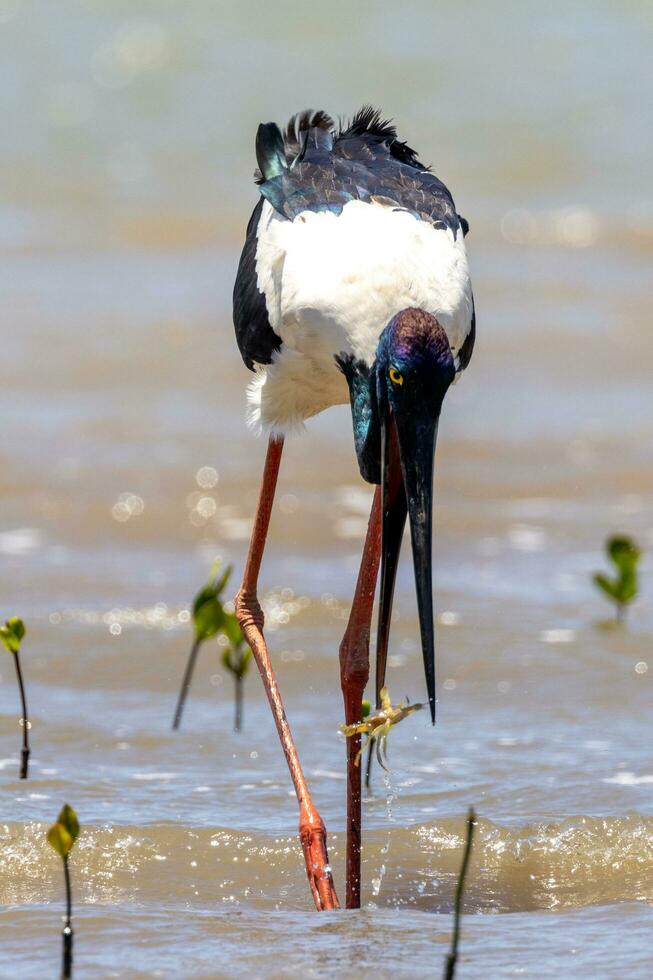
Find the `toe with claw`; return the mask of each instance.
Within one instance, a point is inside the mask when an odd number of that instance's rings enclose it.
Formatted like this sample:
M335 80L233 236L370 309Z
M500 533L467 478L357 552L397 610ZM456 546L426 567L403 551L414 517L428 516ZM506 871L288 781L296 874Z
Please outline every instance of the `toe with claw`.
M312 825L300 825L300 836L305 859L307 875L317 910L334 910L340 908L334 884L326 846L326 831L324 824L320 822Z

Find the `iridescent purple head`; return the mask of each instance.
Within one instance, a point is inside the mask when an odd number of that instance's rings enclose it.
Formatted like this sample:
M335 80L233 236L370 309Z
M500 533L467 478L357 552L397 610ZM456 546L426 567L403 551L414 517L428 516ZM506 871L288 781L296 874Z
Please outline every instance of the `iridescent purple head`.
M377 390L381 402L386 394L393 412L413 410L421 404L423 409L437 406L438 413L445 393L455 376L454 361L447 335L435 316L421 309L409 308L397 314L386 327L381 336L377 350L376 366L377 372Z

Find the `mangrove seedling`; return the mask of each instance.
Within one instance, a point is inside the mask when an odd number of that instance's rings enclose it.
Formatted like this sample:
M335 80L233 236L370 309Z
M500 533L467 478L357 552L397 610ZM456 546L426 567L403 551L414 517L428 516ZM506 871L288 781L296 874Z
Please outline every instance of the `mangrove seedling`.
M607 539L605 547L607 556L614 566L616 574L613 579L602 573L595 573L593 577L596 584L615 604L616 621L622 623L627 605L637 596L638 590L637 567L641 553L634 541L625 535L618 535Z
M396 725L407 717L423 707L421 703L411 705L407 702L401 702L393 707L388 690L385 686L381 691L381 708L363 718L357 723L340 725L340 731L347 737L362 734L367 735L367 740L356 755L355 764L359 765L363 749L373 743L375 747L377 760L383 769L388 771L383 761L387 759L387 739L390 732Z
M235 703L234 726L234 732L240 732L242 725L243 697L243 680L251 661L251 651L246 642L237 618L234 614L225 611L222 626L222 631L229 642L222 655L223 666L234 676L234 699Z
M194 638L184 674L173 721L173 730L177 730L180 724L186 698L189 690L198 653L202 643L214 636L219 632L223 625L225 614L221 598L221 594L232 572L232 566L228 566L222 574L218 575L218 567L216 563L212 568L208 583L196 594L192 607L192 619L194 631Z
M22 709L21 725L22 729L22 743L20 771L19 775L21 779L26 779L28 775L28 765L30 753L29 740L29 725L25 690L20 661L20 648L21 642L25 635L25 627L21 619L13 616L0 627L0 638L6 648L13 656L17 677Z
M455 970L457 960L460 935L460 923L462 908L462 903L466 876L472 848L473 836L476 823L476 817L474 809L470 807L467 820L467 831L462 863L458 879L455 897L454 914L454 924L451 948L446 960L444 980L454 980Z
M72 974L73 950L72 909L72 899L69 864L69 855L79 834L80 827L76 812L66 803L62 808L55 823L50 827L47 833L47 841L61 857L63 862L66 896L66 909L62 935L63 945L62 978L70 978Z

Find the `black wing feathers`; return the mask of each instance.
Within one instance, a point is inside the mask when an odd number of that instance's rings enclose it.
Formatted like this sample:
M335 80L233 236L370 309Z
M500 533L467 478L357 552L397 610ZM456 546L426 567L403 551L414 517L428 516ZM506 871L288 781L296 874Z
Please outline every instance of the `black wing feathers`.
M233 295L233 317L237 342L243 361L249 369L253 370L255 362L259 364L271 364L273 354L281 348L282 340L274 331L269 322L264 294L260 292L257 285L256 256L257 239L256 232L263 205L262 197L253 212L247 227L246 240L240 260Z
M308 133L312 130L318 130L331 135L332 139L335 134L335 124L331 116L322 110L306 110L293 116L292 115L282 135L276 124L264 124L268 126L273 125L282 140L286 163L291 166L305 150ZM266 179L262 173L257 149L257 160L259 167L254 174L255 183L260 184Z
M449 192L445 185L420 162L415 151L397 138L395 126L371 106L364 106L347 125L335 132L333 121L326 113L305 112L291 119L283 136L286 166L279 166L281 132L275 127L275 134L263 133L270 147L270 163L261 160L270 176L267 180L260 177L261 192L278 213L291 220L304 210L331 210L339 213L350 200L379 201L407 210L439 227L448 228L456 235L462 227Z
M322 110L306 110L291 117L283 134L287 162L291 164L305 147L305 134L314 129L333 135L335 128L335 123L329 114Z
M380 142L391 142L397 138L396 128L390 120L383 120L380 110L374 108L370 105L364 105L344 128L340 126L339 139L344 139L357 136L369 136L376 139Z
M257 162L263 181L269 181L280 175L288 166L286 159L284 141L281 131L275 123L259 124L257 132L255 145Z
M396 129L391 120L383 120L380 110L368 105L361 108L346 127L341 129L338 135L338 142L353 138L357 138L385 144L392 157L409 166L422 170L429 169L419 161L416 152L405 142L398 141Z
M464 371L468 365L472 355L475 343L476 325L474 300L472 295L472 314L470 328L468 333L458 353L458 357L459 371Z

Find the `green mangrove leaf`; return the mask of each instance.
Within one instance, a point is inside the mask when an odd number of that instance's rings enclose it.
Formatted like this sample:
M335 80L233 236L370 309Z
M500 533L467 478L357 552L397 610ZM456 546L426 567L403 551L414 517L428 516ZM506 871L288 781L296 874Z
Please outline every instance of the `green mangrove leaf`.
M225 611L222 624L222 630L227 637L233 647L238 647L244 643L245 639L240 626L237 616L233 613Z
M252 657L252 653L251 648L247 647L241 651L240 660L240 672L238 676L241 678L244 677L248 670L251 662Z
M207 585L196 597L193 607L193 624L197 640L203 641L217 634L221 628L224 614L222 604L213 591L211 587Z
M218 578L216 574L214 574L214 587L218 595L222 592L230 578L233 570L233 565L228 565L222 575Z
M216 565L211 572L212 577L207 584L199 591L194 600L192 610L193 623L197 640L203 641L215 635L220 631L225 616L220 595L228 581L232 571L232 566L227 567L220 577L216 575Z
M62 825L66 830L74 843L79 835L80 827L77 815L73 808L65 804L59 814L58 819L58 823Z
M595 573L593 577L595 584L607 595L612 599L617 601L621 601L619 595L619 582L611 580L604 573Z
M228 671L233 672L232 657L233 651L231 647L225 647L222 652L221 656L222 664Z
M73 839L65 827L61 823L57 822L51 826L47 832L47 841L61 857L65 859L70 852L73 846Z
M18 617L12 617L7 620L3 626L0 626L0 638L8 651L15 654L19 652L21 642L25 635L25 627L23 621Z
M630 602L636 597L638 590L637 576L635 570L624 572L620 582L620 601L624 603Z
M625 536L614 536L607 541L606 548L608 555L617 568L623 572L633 570L636 566L640 556L640 552L633 540Z
M371 705L370 701L366 699L362 701L361 708L361 720L369 716L371 709Z
M615 567L617 575L613 578L598 573L593 576L594 581L603 592L619 605L618 616L623 611L623 607L634 599L638 593L637 566L641 553L634 541L626 535L616 535L607 539L605 547L607 555Z
M242 678L247 672L251 659L251 650L247 647L244 635L237 617L234 613L224 612L222 631L229 641L230 645L223 653L222 658L224 666L238 678Z
M248 647L244 648L240 647L236 648L232 647L227 647L222 654L222 662L225 668L237 678L242 679L248 670L252 655L251 651Z
M64 804L58 816L57 822L51 826L47 832L46 838L49 844L64 858L70 853L79 834L80 826L76 812L68 804Z
M11 628L14 634L20 642L24 638L26 630L23 621L18 617L11 617L6 624L9 628Z

